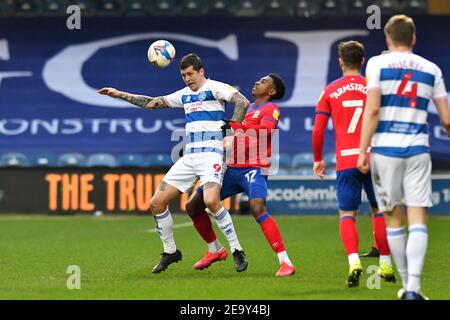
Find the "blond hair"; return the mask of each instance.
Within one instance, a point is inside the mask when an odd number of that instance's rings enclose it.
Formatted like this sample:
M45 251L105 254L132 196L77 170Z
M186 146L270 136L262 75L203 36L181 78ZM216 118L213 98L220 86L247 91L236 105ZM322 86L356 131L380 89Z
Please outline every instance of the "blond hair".
M404 45L409 47L412 46L415 33L415 24L412 18L405 15L396 15L392 16L386 24L384 28L385 35L390 37L395 45Z

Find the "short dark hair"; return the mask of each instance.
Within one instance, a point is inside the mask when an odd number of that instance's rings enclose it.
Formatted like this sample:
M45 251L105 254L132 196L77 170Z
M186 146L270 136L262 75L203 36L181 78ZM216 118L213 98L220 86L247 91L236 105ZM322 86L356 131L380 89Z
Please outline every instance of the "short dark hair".
M193 69L197 71L204 67L203 63L201 59L197 54L193 53L189 53L182 58L180 64L180 69L183 70L189 67L189 66L193 66Z
M274 99L281 99L284 97L286 89L286 86L284 81L278 74L272 73L268 75L272 80L273 81L276 92L277 93L271 96L271 100Z
M364 56L364 46L360 42L351 40L346 42L340 42L338 46L338 50L339 56L342 59L345 66L351 68L356 68L361 69L362 63Z
M412 18L405 15L396 15L391 17L384 27L385 36L389 36L396 45L402 45L411 46L412 44L415 33L415 24Z

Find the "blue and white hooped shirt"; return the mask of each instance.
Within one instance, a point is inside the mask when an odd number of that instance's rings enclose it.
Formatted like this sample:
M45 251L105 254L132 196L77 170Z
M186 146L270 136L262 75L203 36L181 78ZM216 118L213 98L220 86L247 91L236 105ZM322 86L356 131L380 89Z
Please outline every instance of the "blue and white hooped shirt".
M183 107L185 111L186 123L186 135L187 137L186 154L192 153L211 152L223 153L223 148L222 141L223 139L221 126L223 126L225 117L225 103L230 101L231 97L239 91L233 87L224 83L208 79L201 88L194 92L188 86L165 97L165 98L170 107Z
M421 57L410 52L393 52L372 57L367 63L366 74L368 91L372 88L381 88L381 107L379 115L379 123L375 134L372 139L371 152L394 157L404 158L429 152L428 126L427 121L429 100L442 97L446 97L447 93L441 71L437 65Z

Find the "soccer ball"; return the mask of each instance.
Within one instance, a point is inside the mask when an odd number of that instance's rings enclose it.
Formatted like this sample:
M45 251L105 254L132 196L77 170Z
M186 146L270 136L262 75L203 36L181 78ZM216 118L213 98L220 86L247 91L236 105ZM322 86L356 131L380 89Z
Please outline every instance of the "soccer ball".
M165 68L172 62L175 57L176 53L174 46L169 42L165 40L157 40L151 44L148 50L148 60L154 65L161 68Z

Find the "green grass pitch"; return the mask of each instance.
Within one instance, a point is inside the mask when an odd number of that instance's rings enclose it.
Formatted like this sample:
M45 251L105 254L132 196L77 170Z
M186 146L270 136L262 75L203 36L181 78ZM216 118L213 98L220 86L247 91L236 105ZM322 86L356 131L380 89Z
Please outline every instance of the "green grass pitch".
M174 215L175 237L178 248L183 252L183 261L172 265L162 274L151 274L150 270L158 260L162 247L158 235L153 231L154 223L152 217L61 217L0 215L0 264L1 270L0 299L216 299L235 300L258 299L396 299L397 290L401 287L400 281L394 284L381 282L381 289L369 289L367 285L368 279L377 284L374 276L366 272L361 278L359 288L347 289L345 283L348 268L347 260L338 232L338 216L310 217L275 216L280 228L291 259L297 268L297 273L292 277L278 278L274 275L278 267L277 257L269 247L258 225L250 216L234 216L235 228L249 260L249 269L239 275L234 269L231 254L225 262L217 262L205 271L195 271L192 266L203 254L206 247L184 215ZM429 221L429 247L422 280L422 291L432 299L450 299L450 243L449 239L450 217L431 217ZM360 240L360 250L365 251L372 246L371 219L367 216L357 218ZM81 271L81 290L68 290L65 284L69 276L66 272L69 265L78 265ZM376 265L379 260L372 258L362 259L364 270L370 265ZM222 243L226 244L224 237L217 232Z

